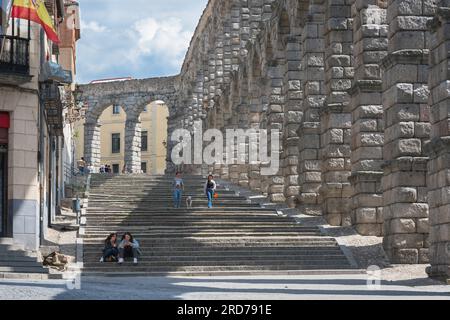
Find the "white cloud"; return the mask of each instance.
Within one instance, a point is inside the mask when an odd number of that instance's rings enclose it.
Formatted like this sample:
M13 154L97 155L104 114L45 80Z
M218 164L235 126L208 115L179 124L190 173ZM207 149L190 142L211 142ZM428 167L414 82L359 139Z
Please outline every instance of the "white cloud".
M87 82L95 79L128 76L136 78L142 78L173 75L179 73L187 49L199 18L208 0L133 0L133 6L124 5L125 1L121 0L79 0L82 19L81 39L78 43L77 62L80 82Z
M180 66L190 42L192 36L192 32L186 31L183 26L180 19L174 18L170 18L160 21L153 18L149 18L140 20L134 24L133 28L135 32L136 42L136 48L133 48L132 56L152 56L156 55L161 58L163 62L169 63L173 66Z
M98 32L97 33L105 32L108 29L104 26L100 25L97 21L93 21L87 22L83 20L81 20L81 29L84 31Z

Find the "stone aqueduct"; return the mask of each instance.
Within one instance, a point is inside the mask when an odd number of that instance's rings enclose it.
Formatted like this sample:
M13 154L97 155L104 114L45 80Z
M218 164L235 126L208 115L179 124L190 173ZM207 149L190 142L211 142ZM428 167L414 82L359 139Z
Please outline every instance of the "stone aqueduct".
M177 128L193 129L194 121L203 121L204 127L225 130L229 128L276 128L282 131L281 169L275 176L265 177L260 174L260 165L217 165L208 168L192 166L186 169L189 173L211 172L222 178L267 194L273 202L285 203L310 215L323 215L331 225L353 226L362 235L383 236L385 250L393 263L431 263L430 275L450 277L450 0L210 0L197 27L179 77L139 80L117 83L79 86L78 99L89 102L85 150L87 161L98 161L98 117L105 107L115 103L123 106L128 115L126 135L128 171L139 170L139 115L145 105L156 99L165 101L170 108L169 135ZM169 154L174 144L169 143ZM168 173L175 168L169 165Z

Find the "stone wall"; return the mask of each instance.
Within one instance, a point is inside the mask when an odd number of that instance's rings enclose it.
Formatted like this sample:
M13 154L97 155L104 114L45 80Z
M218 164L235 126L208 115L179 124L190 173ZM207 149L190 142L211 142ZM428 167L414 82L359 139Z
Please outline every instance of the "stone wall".
M214 39L231 39L223 45L230 50L232 59L214 60L215 65L224 65L224 77L213 85L214 95L205 88L202 102L208 115L205 119L222 130L233 127L278 129L283 133L280 151L281 168L274 176L264 177L259 171L266 164L220 166L214 173L238 183L244 179L252 189L265 192L273 202L282 202L307 214L325 216L331 225L354 226L361 235L384 236L385 248L393 263L427 263L429 244L429 207L446 209L441 189L448 188L448 181L443 181L447 168L433 163L445 155L442 129L445 111L441 111L439 123L430 119L428 60L431 47L431 34L426 23L435 16L435 3L425 0L392 1L372 0L340 1L331 0L281 1L231 1L229 6L211 0L192 42L199 44L190 48L181 75L182 80L192 74L211 72L195 62L210 57L203 54ZM431 125L440 126L440 143L435 142L428 153L424 147L429 143ZM430 235L439 248L441 265L444 239ZM207 34L208 19L224 24ZM435 203L426 195L432 185L435 189ZM439 218L434 224L442 236L444 228ZM221 18L209 16L208 12L222 13ZM439 83L440 94L449 95ZM222 122L225 109L231 110ZM437 177L429 176L427 184L426 177L433 171ZM448 74L438 81L447 81ZM224 34L218 34L217 30L225 30ZM443 103L436 101L441 109Z

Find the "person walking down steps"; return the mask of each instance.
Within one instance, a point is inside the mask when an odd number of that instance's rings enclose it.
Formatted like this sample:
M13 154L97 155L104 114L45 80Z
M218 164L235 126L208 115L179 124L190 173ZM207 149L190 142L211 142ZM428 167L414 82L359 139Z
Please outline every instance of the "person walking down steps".
M204 189L207 196L208 202L208 208L212 208L213 206L213 202L214 196L216 192L216 188L217 186L215 181L213 180L213 176L209 174L207 182L205 184Z
M181 177L181 173L179 172L177 172L173 183L174 191L173 198L174 196L174 207L176 208L180 208L181 206L182 196L184 189L184 182L182 178Z

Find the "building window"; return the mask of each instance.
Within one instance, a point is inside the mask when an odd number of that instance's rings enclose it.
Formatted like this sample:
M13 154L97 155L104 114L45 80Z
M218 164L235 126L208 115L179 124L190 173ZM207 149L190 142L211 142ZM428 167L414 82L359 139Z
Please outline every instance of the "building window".
M141 165L141 169L142 173L146 174L147 172L147 164L146 162L142 162Z
M120 153L121 147L120 138L120 134L112 134L112 152L113 154Z
M141 137L141 149L143 152L147 152L148 150L148 131L143 131Z
M112 167L113 170L113 174L119 174L119 164L113 164Z
M120 113L120 106L116 105L114 105L113 108L113 115L119 115Z

